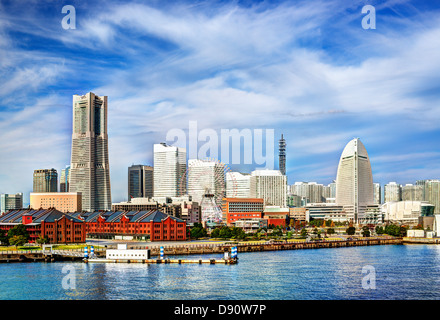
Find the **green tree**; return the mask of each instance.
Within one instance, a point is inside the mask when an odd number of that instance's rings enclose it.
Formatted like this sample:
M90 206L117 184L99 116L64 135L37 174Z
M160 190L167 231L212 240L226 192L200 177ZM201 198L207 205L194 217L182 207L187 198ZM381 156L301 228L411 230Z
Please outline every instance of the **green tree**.
M41 248L43 244L47 244L49 243L49 239L47 235L43 237L41 234L36 240L36 243L40 245Z
M9 238L9 243L12 245L16 246L16 249L19 246L23 246L27 241L26 237L22 235L13 235L13 236Z
M304 228L301 230L301 238L306 238L308 234L307 230Z
M8 237L6 231L1 229L0 230L0 243L3 245L8 245L9 243Z
M376 226L376 229L375 227L376 234L381 235L385 233L383 232L385 232L383 227L381 226Z
M335 230L333 228L329 228L328 230L327 228L327 233L330 235L335 234Z
M401 228L399 226L392 224L390 224L385 227L384 232L386 234L397 237L400 236L401 232Z
M231 238L232 236L232 232L230 228L226 226L222 226L220 230L219 235L220 238Z
M346 233L349 235L354 235L356 231L355 227L352 226L346 229Z
M191 229L190 232L191 238L197 239L200 238L205 237L207 236L207 232L205 228L203 228L202 224L198 223L194 223L194 225Z
M331 227L333 223L333 221L331 220L327 220L325 224L326 227Z
M211 233L211 238L219 238L220 230L219 228L215 228Z
M362 229L362 235L365 237L369 237L370 235L370 231L368 227L366 226L365 225Z
M26 242L29 238L29 235L26 229L26 226L22 224L18 224L20 225L15 226L8 231L8 238L10 239L14 236L23 236L26 240Z

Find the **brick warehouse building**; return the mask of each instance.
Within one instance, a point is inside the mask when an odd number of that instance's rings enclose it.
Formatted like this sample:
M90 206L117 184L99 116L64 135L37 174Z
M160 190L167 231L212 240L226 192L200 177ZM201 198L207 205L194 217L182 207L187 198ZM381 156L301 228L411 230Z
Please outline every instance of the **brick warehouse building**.
M105 211L89 212L63 213L53 208L35 210L31 209L13 210L6 213L0 216L0 229L8 231L15 226L21 224L25 225L26 229L30 236L29 243L33 243L40 235L49 237L49 242L53 244L60 243L85 243L87 236L106 238L112 238L116 235L131 235L135 237L141 237L145 236L149 237L151 241L182 241L187 239L186 221L170 216L158 210L136 211Z
M187 233L185 221L166 214L158 210L153 209L142 211L103 211L80 213L76 213L78 218L85 220L86 235L101 238L110 238L119 235L130 235L136 238L149 237L151 241L183 241L187 239L186 234Z
M53 208L49 209L42 209L36 210L30 209L12 210L0 216L0 229L4 230L7 232L14 227L21 224L25 225L30 238L29 239L29 243L35 243L35 241L40 235L48 237L50 243L84 243L86 236L86 230L84 221L61 212Z

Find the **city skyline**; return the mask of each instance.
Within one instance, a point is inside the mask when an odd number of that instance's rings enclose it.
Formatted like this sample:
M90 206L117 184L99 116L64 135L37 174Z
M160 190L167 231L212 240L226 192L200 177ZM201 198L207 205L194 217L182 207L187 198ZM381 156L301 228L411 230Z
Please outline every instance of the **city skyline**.
M165 141L166 133L173 128L187 129L189 121L197 120L200 129L275 129L274 154L277 159L277 142L282 133L286 141L286 165L289 184L299 181L316 181L326 185L335 180L340 153L347 141L358 136L368 148L374 181L383 185L391 181L404 185L419 180L440 178L440 153L436 148L439 135L439 96L438 83L440 63L436 57L439 48L440 24L438 5L426 2L402 1L371 2L376 7L377 21L376 30L364 30L361 25L363 2L325 1L288 1L281 3L234 2L124 3L109 4L72 2L77 14L75 31L61 28L61 5L48 1L36 5L18 2L0 4L0 26L1 78L4 85L0 91L0 149L8 156L2 157L0 169L0 193L14 194L22 191L25 203L32 189L32 172L41 168L54 168L59 172L70 163L72 120L72 95L91 92L108 97L108 124L110 171L113 203L126 199L127 169L132 163L153 165L153 144ZM247 166L230 166L233 171L251 172L259 166L252 164Z

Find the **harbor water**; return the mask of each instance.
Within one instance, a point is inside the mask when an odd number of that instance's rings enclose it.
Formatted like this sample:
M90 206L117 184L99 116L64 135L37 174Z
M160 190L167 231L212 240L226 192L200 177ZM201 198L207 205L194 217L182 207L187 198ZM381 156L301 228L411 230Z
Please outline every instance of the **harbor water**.
M378 246L240 253L238 265L181 264L136 264L116 263L88 264L80 262L58 262L4 263L0 264L0 300L25 300L29 299L60 300L70 299L103 300L123 299L134 300L167 300L171 299L190 300L202 299L207 300L265 300L322 299L327 300L344 299L440 299L440 245L382 245ZM220 254L187 257L193 259L221 258Z

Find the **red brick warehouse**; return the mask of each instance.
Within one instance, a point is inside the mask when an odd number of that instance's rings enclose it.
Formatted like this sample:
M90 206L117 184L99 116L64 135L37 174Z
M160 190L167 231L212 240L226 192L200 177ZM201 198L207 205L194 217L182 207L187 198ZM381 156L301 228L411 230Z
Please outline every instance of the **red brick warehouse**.
M112 238L117 235L129 235L138 238L146 237L153 241L182 241L186 240L186 223L185 221L166 214L158 210L150 210L146 211L118 211L77 213L79 218L84 219L86 226L86 235L101 238Z
M21 210L12 210L0 216L0 229L4 230L7 232L14 227L21 224L25 225L29 236L29 243L35 243L35 240L40 236L47 236L50 243L54 244L61 243L84 243L86 238L86 230L84 221L80 219L76 218L52 208L53 209L35 210L31 209Z

